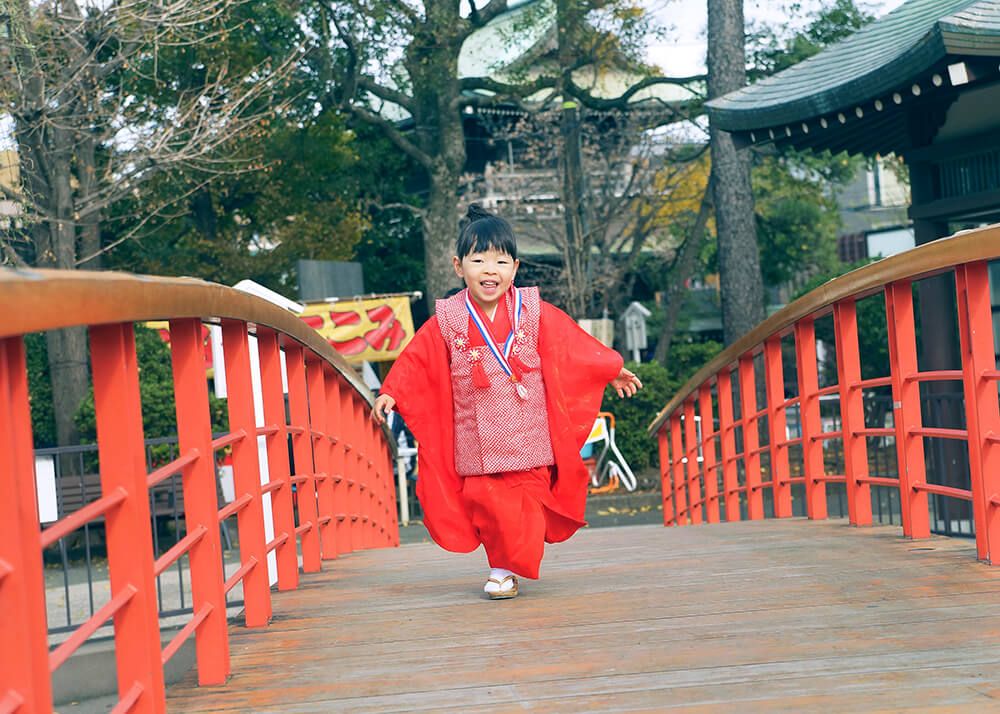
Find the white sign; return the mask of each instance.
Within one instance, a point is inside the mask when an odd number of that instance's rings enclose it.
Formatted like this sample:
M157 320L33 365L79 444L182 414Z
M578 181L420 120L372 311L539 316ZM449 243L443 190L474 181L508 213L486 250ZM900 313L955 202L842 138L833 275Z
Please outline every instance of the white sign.
M58 513L56 489L54 456L35 456L35 473L37 492L39 521L44 524L58 520Z

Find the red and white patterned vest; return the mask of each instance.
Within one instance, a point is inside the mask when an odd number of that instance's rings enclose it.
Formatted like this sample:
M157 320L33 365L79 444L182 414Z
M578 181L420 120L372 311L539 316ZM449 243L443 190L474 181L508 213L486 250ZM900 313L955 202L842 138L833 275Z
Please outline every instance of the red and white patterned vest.
M525 368L520 380L527 391L527 398L521 398L512 382L488 348L469 346L470 317L465 304L466 290L436 303L436 314L442 335L449 350L453 392L455 428L455 471L462 476L482 475L527 469L554 463L547 417L545 395L538 350L540 303L538 288L519 288L523 303L520 325L523 337L515 341L512 350ZM490 382L490 387L477 387L473 381L472 367L479 360ZM512 324L514 299L505 300Z

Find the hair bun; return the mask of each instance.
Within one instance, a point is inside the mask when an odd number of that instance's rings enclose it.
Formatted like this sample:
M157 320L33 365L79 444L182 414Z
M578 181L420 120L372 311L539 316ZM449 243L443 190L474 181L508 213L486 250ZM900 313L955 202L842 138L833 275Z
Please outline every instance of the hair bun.
M467 207L466 219L471 222L484 218L494 217L492 213L483 208L479 203L472 203Z

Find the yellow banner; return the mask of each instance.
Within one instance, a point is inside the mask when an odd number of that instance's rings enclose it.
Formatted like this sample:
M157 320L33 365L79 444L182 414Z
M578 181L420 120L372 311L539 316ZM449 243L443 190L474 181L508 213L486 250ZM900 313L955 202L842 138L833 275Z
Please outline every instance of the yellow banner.
M409 296L395 297L382 297L307 304L300 318L316 330L343 356L351 363L386 361L394 360L412 339L414 332Z

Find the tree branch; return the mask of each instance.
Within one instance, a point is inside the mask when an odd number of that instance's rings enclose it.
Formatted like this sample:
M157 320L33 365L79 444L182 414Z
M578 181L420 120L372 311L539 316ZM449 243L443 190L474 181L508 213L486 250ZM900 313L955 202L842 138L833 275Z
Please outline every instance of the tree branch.
M508 7L507 0L491 0L481 9L477 8L474 0L470 0L471 9L470 18L472 26L476 29L484 26L499 15L507 11Z
M630 101L637 93L650 87L667 84L687 87L692 94L692 100L673 102L668 102L658 99L654 100L668 107L683 106L701 99L687 86L691 83L705 80L704 74L687 77L647 77L632 85L623 94L613 98L604 98L596 97L586 90L571 82L567 82L567 92L585 106L589 108L602 111L621 110L632 108Z
M405 109L412 115L414 111L413 99L401 91L381 85L372 78L361 74L357 79L357 85L381 99L396 104Z
M348 109L360 119L380 129L386 138L426 169L430 170L434 163L434 158L409 141L393 123L374 113L356 104L349 104Z
M506 83L487 77L469 77L460 79L459 84L461 91L470 91L483 90L507 97L517 97L524 98L544 89L550 89L558 86L559 81L558 77L542 76L528 82L514 84Z

